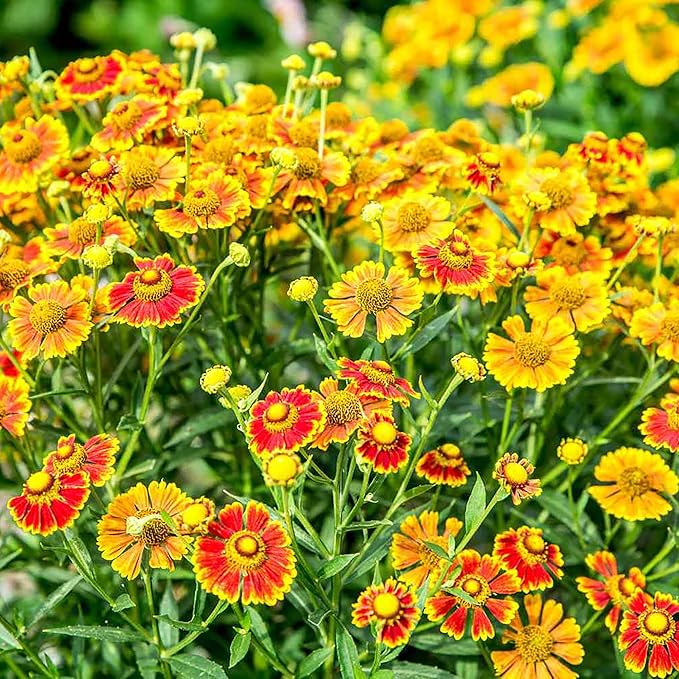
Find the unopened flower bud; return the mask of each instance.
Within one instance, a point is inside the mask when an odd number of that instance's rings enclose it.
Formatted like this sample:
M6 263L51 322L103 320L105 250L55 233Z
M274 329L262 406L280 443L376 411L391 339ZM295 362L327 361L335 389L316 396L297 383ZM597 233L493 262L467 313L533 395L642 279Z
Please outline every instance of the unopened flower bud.
M171 46L178 50L192 50L196 48L197 44L194 36L191 32L185 31L184 32L176 33L170 36L169 41Z
M328 90L336 88L340 86L342 81L342 78L327 71L323 71L312 77L310 80L311 85L322 90Z
M230 68L228 64L224 63L206 62L205 67L210 73L214 79L219 80L225 80L229 77L230 73Z
M545 101L544 95L531 89L527 89L511 97L511 104L517 111L522 112L530 111L538 109L544 105Z
M507 264L510 268L515 269L519 269L524 268L529 265L530 260L530 256L523 252L517 250L513 250L507 257Z
M296 279L291 282L287 292L288 297L294 301L299 302L310 302L314 297L318 290L318 281L313 277L305 276Z
M206 51L214 49L217 44L217 39L214 33L207 28L200 28L193 33L193 37L195 41L196 47L201 47Z
M305 68L306 65L304 61L300 56L296 54L292 54L286 58L281 61L281 66L285 69L292 71L299 71Z
M522 195L524 203L531 209L537 212L548 210L552 204L551 200L548 195L541 191L529 191Z
M66 181L57 180L50 183L47 189L46 193L49 198L57 198L67 193L70 188L70 183Z
M97 244L93 244L85 248L81 256L81 259L84 265L93 270L101 270L111 265L113 261L113 256L111 251L103 245Z
M111 215L111 207L101 203L97 203L90 206L85 210L84 215L85 219L90 223L96 225L105 222Z
M557 449L557 455L560 460L569 465L573 465L580 464L587 454L588 450L587 444L579 438L567 438L562 439Z
M455 355L451 360L451 364L457 375L470 382L474 382L483 380L487 373L486 369L480 361L469 354L462 352Z
M233 261L234 264L239 267L245 267L249 266L251 259L248 249L243 245L236 242L232 242L229 247L229 255Z
M232 372L228 366L222 365L214 365L203 372L200 378L200 386L206 393L215 394L226 386L231 378Z
M308 44L307 50L310 55L316 58L323 59L331 59L335 58L337 53L335 49L330 46L327 42L323 41Z
M377 221L382 217L383 211L383 206L379 202L373 201L366 204L363 208L361 212L361 217L365 222L369 223L373 223Z
M175 135L179 137L182 136L196 136L202 133L204 126L203 122L198 118L194 116L185 116L180 118L172 124L172 128Z
M270 159L272 164L286 170L291 170L295 168L298 162L295 153L291 149L283 147L274 147L270 153Z
M204 91L200 88L187 88L182 90L176 95L174 103L179 107L186 106L190 106L198 103L203 97Z

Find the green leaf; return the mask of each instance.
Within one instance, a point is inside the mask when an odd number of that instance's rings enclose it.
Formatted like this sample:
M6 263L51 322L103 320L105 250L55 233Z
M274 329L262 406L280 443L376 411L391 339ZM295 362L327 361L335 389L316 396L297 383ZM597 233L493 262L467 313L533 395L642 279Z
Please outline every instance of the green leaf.
M437 544L432 542L425 541L424 543L427 548L442 559L448 560L448 553Z
M494 201L487 197L479 194L478 196L482 201L495 215L514 235L520 241L521 235L514 224Z
M457 679L457 676L447 671L432 666L408 662L400 661L392 664L390 668L393 672L394 679L422 679L424 676L427 679Z
M323 664L332 653L332 649L326 648L322 648L314 651L302 660L297 669L296 676L297 679L302 679L312 674L316 670L322 666Z
M23 550L19 548L13 552L0 559L0 572L10 563L21 554Z
M171 584L168 580L160 604L159 613L170 618L177 618L178 614L178 608L172 592ZM175 627L162 620L159 623L159 633L162 643L165 648L173 647L179 640L179 630Z
M449 325L452 318L458 309L454 308L439 316L430 322L418 333L414 336L412 340L405 343L405 347L399 354L398 358L401 360L411 354L414 354L440 335L443 330Z
M328 608L323 610L319 609L309 614L307 618L310 624L316 627L318 627L323 620L331 612Z
M126 629L114 627L90 626L68 626L64 627L45 629L45 633L55 634L94 639L102 641L108 641L116 643L126 643L139 641L139 634Z
M341 624L336 631L336 641L337 659L339 664L341 675L343 679L364 679L365 674L360 666L357 649L354 640L346 629Z
M473 597L468 594L463 590L459 588L444 588L446 592L471 605L477 605L478 603Z
M248 631L243 634L238 632L235 635L232 640L230 647L230 652L229 669L237 665L246 656L250 646L251 640L251 633Z
M152 460L147 460L129 469L125 473L122 478L125 479L137 476L141 476L146 474L154 469L157 463L157 459L150 459Z
M322 339L315 334L313 335L315 348L319 358L323 363L332 373L336 372L338 368L337 364L329 354L328 349L323 339Z
M477 471L475 483L468 500L465 510L465 532L469 533L472 529L480 520L486 507L486 490L482 479Z
M243 412L249 411L253 404L259 399L259 395L261 394L268 379L269 373L266 373L262 381L258 387L244 400L242 407L239 408Z
M169 658L168 661L175 674L183 679L228 679L227 675L222 667L216 663L201 656L190 654L181 654Z
M318 569L318 580L324 580L329 578L340 572L359 555L357 553L350 554L344 554L328 560Z
M119 612L136 606L128 594L124 593L117 597L112 607L112 611Z
M220 407L219 409L215 409L204 411L199 415L190 417L185 424L178 428L170 439L163 447L165 450L171 448L181 443L189 442L196 437L221 427L226 428L231 421L232 416L230 416L228 411Z
M473 656L481 654L477 644L470 639L462 639L453 643L447 643L438 632L428 632L421 634L414 634L409 641L409 646L436 654L440 655L459 656Z
M121 417L116 427L116 431L129 431L133 432L142 429L142 424L134 413L127 413Z
M82 580L82 575L75 575L56 589L44 602L35 615L29 626L35 626L53 610Z
M257 640L268 650L274 655L276 654L273 643L267 629L266 625L261 616L256 609L249 607L247 610L250 616L252 632Z
M83 541L70 528L64 530L64 535L69 547L78 560L84 567L86 576L92 577L92 573L93 563L88 550Z
M438 409L438 404L434 398L430 394L426 388L423 381L423 377L420 375L418 382L419 387L420 391L427 403L431 409Z
M4 626L0 625L0 651L10 648L15 648L13 649L21 648L20 644L14 635L7 630Z
M200 623L192 622L185 622L174 619L166 615L156 615L155 617L159 620L175 628L186 631L204 631L206 627Z
M150 644L135 644L133 647L137 666L142 679L156 679L157 674L161 672L158 662L158 648Z
M424 484L422 485L416 486L410 489L404 493L401 499L398 503L399 507L404 504L413 499L427 492L432 488L433 488L433 484Z

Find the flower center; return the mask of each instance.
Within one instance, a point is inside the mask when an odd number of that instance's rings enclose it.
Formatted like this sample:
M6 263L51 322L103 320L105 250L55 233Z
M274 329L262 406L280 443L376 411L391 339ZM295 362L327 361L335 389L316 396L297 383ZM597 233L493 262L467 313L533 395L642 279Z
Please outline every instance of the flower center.
M276 454L269 460L266 468L266 472L273 481L280 483L286 483L296 477L298 470L298 466L296 461L291 455L283 454Z
M419 139L416 144L414 149L413 156L416 164L420 166L424 165L428 163L440 160L443 156L443 145L438 138L431 136L426 136Z
M115 170L114 166L109 161L101 159L93 162L89 168L88 172L94 179L103 179L113 174Z
M391 287L382 278L371 278L360 283L356 290L355 297L356 303L363 311L374 314L389 307L393 298L393 293Z
M536 534L529 534L523 541L524 546L528 552L535 555L540 554L544 551L545 547L545 543L542 537Z
M626 598L630 597L635 591L638 585L635 584L631 579L626 577L622 577L619 582L618 585L619 590L625 599Z
M454 444L446 443L439 446L438 450L443 457L447 460L456 460L461 458L461 452L458 446Z
M517 634L515 644L518 651L524 661L528 663L535 663L546 660L550 657L553 644L553 639L547 630L537 625L528 625L520 630Z
M662 643L661 638L664 642L664 637L673 625L674 621L664 612L660 611L654 609L646 615L641 623L641 625L650 638L651 643Z
M586 293L582 286L574 279L567 278L552 286L550 290L550 299L561 307L569 310L578 308L582 306L586 299Z
M507 482L513 485L519 485L525 483L528 478L528 473L524 467L517 462L510 462L505 465L503 472Z
M373 602L373 608L375 615L379 618L390 620L396 618L400 611L401 607L399 599L396 595L390 592L380 592L375 598Z
M566 463L573 464L579 463L583 459L585 452L584 447L580 442L570 441L562 445L560 451L561 457Z
M660 332L663 338L664 339L673 342L679 341L679 313L675 312L673 313L668 313L664 320L662 322L660 328Z
M246 130L247 136L260 140L265 140L268 135L268 115L264 114L256 115L249 117L246 126Z
M297 421L299 416L299 412L296 406L286 403L279 402L271 404L264 415L263 423L268 432L279 432L289 430Z
M98 63L97 59L93 58L83 58L78 60L75 71L76 79L80 82L92 82L98 79L102 74L104 70L104 65Z
M184 197L183 208L184 213L194 218L214 215L219 209L221 202L216 192L211 189L208 188L190 192Z
M5 141L4 148L5 152L10 160L15 163L24 164L29 163L39 157L42 151L42 144L38 136L33 132L29 130L24 130L15 134L11 139Z
M290 137L294 144L299 147L314 148L318 145L318 134L314 127L305 121L302 121L291 126L289 130Z
M627 493L633 497L638 497L643 495L650 490L650 482L647 474L640 467L629 467L622 472L618 481L618 485Z
M381 421L374 425L372 429L372 437L377 444L384 445L390 445L397 439L398 433L397 429L390 423L385 421Z
M134 191L151 188L160 177L160 173L158 168L154 162L149 158L136 156L138 157L129 158L126 166L124 175L126 184L130 191Z
M300 179L310 179L319 177L321 173L321 163L318 155L316 151L310 148L299 148L296 153L297 163L294 170L295 176Z
M43 471L39 471L30 475L25 484L26 490L30 493L36 495L40 495L45 493L50 490L53 485L55 480L53 476L47 472Z
M95 240L97 231L97 226L83 217L79 217L72 222L68 228L68 238L70 241L79 245L86 245L91 243Z
M548 344L529 333L526 333L515 342L515 357L521 364L527 367L534 368L544 365L548 360L551 354L551 350Z
M447 267L455 270L468 269L473 261L473 255L468 245L463 242L456 241L451 244L445 243L439 250L439 257L443 264Z
M347 391L342 390L333 392L326 397L325 402L328 423L337 426L358 420L363 417L363 411L361 403L357 396Z
M289 405L284 403L275 403L269 407L266 412L266 416L268 420L274 422L278 422L282 421L286 419L290 410Z
M470 375L478 374L479 369L478 365L478 361L474 358L469 356L462 356L457 362L457 367L460 372L464 374L472 374Z
M67 319L66 308L57 302L52 300L41 300L33 306L29 315L29 320L34 329L39 333L43 335L58 331L65 325Z
M560 239L553 244L551 255L557 263L564 266L577 265L584 259L585 252L580 244L567 239Z
M679 430L679 399L673 399L672 402L665 406L665 410L667 414L667 423L669 428L673 430Z
M194 503L187 508L182 514L182 520L185 525L192 527L199 526L209 515L208 507L201 503Z
M80 470L87 459L87 455L84 446L74 442L75 443L58 446L54 457L53 458L52 465L55 471L61 474Z
M472 604L462 601L462 605L468 607L472 605L482 606L491 594L490 588L485 580L479 576L472 574L462 577L457 586L476 601L476 604Z
M355 184L368 184L377 178L380 174L380 164L370 158L362 158L357 161L352 170L352 179Z
M136 298L148 302L156 302L169 295L173 287L173 283L171 277L165 270L159 269L148 269L133 278L133 290Z
M400 206L397 216L397 222L398 226L401 230L409 233L414 232L419 232L427 228L430 222L430 218L428 210L423 206L417 202L409 201Z
M30 272L28 266L21 260L13 258L8 258L0 262L0 289L8 290L12 290L28 280Z
M259 546L257 540L253 537L249 535L243 535L236 540L234 545L239 554L250 557L254 555L258 552Z
M233 158L235 151L232 138L222 136L208 142L204 149L204 157L206 161L213 162L220 164L230 164Z
M393 384L396 379L390 366L385 361L374 361L370 364L365 365L360 368L360 373L366 377L371 382L384 386L389 386Z
M152 518L145 522L141 531L141 539L145 545L150 547L164 544L168 538L175 534L173 531L161 518Z
M130 101L128 102L122 102L115 106L111 113L112 115L112 121L115 127L122 131L128 131L133 129L142 116L142 109L134 102Z
M563 208L569 205L573 202L573 196L571 191L563 180L558 177L554 177L546 180L539 189L548 196L550 200L552 209L558 209Z
M263 563L266 558L266 548L261 538L258 534L248 530L241 530L234 533L228 540L225 545L225 552L229 561L240 568L247 571L254 570Z

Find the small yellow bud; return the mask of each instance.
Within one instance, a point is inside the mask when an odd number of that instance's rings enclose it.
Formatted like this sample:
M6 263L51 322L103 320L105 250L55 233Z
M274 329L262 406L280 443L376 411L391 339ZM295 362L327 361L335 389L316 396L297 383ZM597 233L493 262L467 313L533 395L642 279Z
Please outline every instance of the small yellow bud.
M57 198L66 194L70 188L70 183L66 181L58 180L51 182L47 189L46 193L49 198Z
M243 409L245 400L249 397L252 392L251 388L246 385L235 385L226 389L228 393L239 409ZM227 409L231 408L229 401L223 397L218 400L222 406Z
M196 45L196 47L201 47L206 51L214 49L217 44L217 40L215 34L207 28L200 28L193 33L193 37Z
M285 69L292 71L299 71L305 68L306 65L304 60L300 56L296 54L292 54L281 61L281 66Z
M84 265L91 269L98 270L104 269L112 264L113 260L113 256L111 251L103 245L94 244L85 248L81 256L81 259Z
M361 212L361 217L365 222L369 223L373 223L381 219L383 212L383 206L379 202L373 201L366 204L363 208Z
M537 212L549 210L548 209L553 205L548 195L541 191L529 191L522 195L524 203L531 209Z
M475 382L483 380L488 372L480 361L467 353L462 352L455 355L451 360L451 364L457 375L470 382Z
M326 71L323 71L309 79L312 86L322 90L328 90L336 88L340 86L342 81L342 78Z
M481 50L478 57L478 63L484 68L488 69L493 68L501 62L503 55L502 50L489 45Z
M557 449L557 455L560 460L569 465L573 465L580 464L584 459L587 454L588 450L587 444L579 438L567 438L562 439Z
M176 136L196 136L202 133L204 128L204 123L198 118L194 116L184 116L175 121L172 126L173 131Z
M295 279L290 284L287 293L288 297L294 301L299 302L310 302L314 297L318 290L318 281L313 277L305 276Z
M545 97L540 93L530 89L526 89L511 97L511 104L517 111L522 112L535 110L541 108L545 102Z
M210 73L213 78L217 80L225 80L229 77L230 73L230 67L225 63L206 62L205 67Z
M90 206L84 211L84 216L87 221L92 224L99 224L105 222L111 215L111 208L104 204L98 203Z
M201 388L207 393L212 394L216 393L225 387L231 378L232 372L228 366L222 365L214 365L206 370L201 376L200 381Z
M30 67L30 59L26 56L17 56L4 64L4 68L2 73L3 79L9 82L15 81L27 75Z
M298 161L294 151L288 148L282 147L274 147L270 153L270 160L272 164L286 170L293 170L296 166Z
M557 29L564 29L569 24L570 20L569 13L565 10L561 9L557 9L550 12L547 18L547 22L550 28Z
M506 261L508 266L513 269L519 269L524 268L529 265L530 260L530 256L523 252L517 250L513 250L508 256Z
M203 97L204 91L200 88L187 88L179 91L175 98L175 104L178 106L190 106L198 103Z
M627 221L632 224L635 233L639 236L652 236L663 235L675 230L675 224L669 219L665 217L655 216L632 215Z
M229 247L229 255L236 266L243 268L249 266L251 259L248 249L243 245L237 242L232 242Z
M323 41L309 44L307 48L308 53L315 58L324 59L332 59L336 57L337 53L327 42Z
M311 86L309 79L304 76L296 76L292 82L292 89L296 91L303 91L309 89Z
M194 35L187 31L182 32L171 35L169 41L171 46L179 50L192 50L196 48L197 44Z
M285 486L292 485L302 470L300 458L294 454L280 452L272 455L264 459L262 466L262 470L265 481L268 485L274 485Z

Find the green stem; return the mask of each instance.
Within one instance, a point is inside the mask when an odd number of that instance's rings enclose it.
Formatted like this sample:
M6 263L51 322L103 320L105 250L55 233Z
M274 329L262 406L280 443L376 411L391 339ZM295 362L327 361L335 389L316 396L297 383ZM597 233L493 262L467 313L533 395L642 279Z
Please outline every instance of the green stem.
M331 344L331 340L325 328L321 318L312 299L306 302L315 320L317 325L320 330L327 347L328 351L330 352L334 359L338 358L335 348Z
M176 644L163 652L163 657L167 658L171 657L193 642L197 638L208 630L209 625L228 608L230 602L219 600L206 620L200 623L204 629L192 631L185 637Z
M654 302L657 302L659 298L659 285L662 272L662 252L663 236L661 233L658 238L655 268L655 273L653 281L654 298Z
M26 656L41 674L48 677L53 677L53 675L46 665L42 662L37 654L20 636L13 626L4 616L0 614L0 624L8 633L20 646Z
M321 89L320 94L320 124L318 146L318 154L321 161L323 160L324 150L324 144L326 125L326 112L328 100L328 89Z
M169 667L166 661L163 657L163 647L160 636L159 629L158 620L155 615L155 611L151 578L150 570L143 568L142 573L149 615L152 622L153 635L155 644L157 646L160 658L161 670L165 679L173 679Z
M607 284L607 290L611 290L627 265L633 260L637 250L642 242L644 236L642 233L637 239L612 277Z

